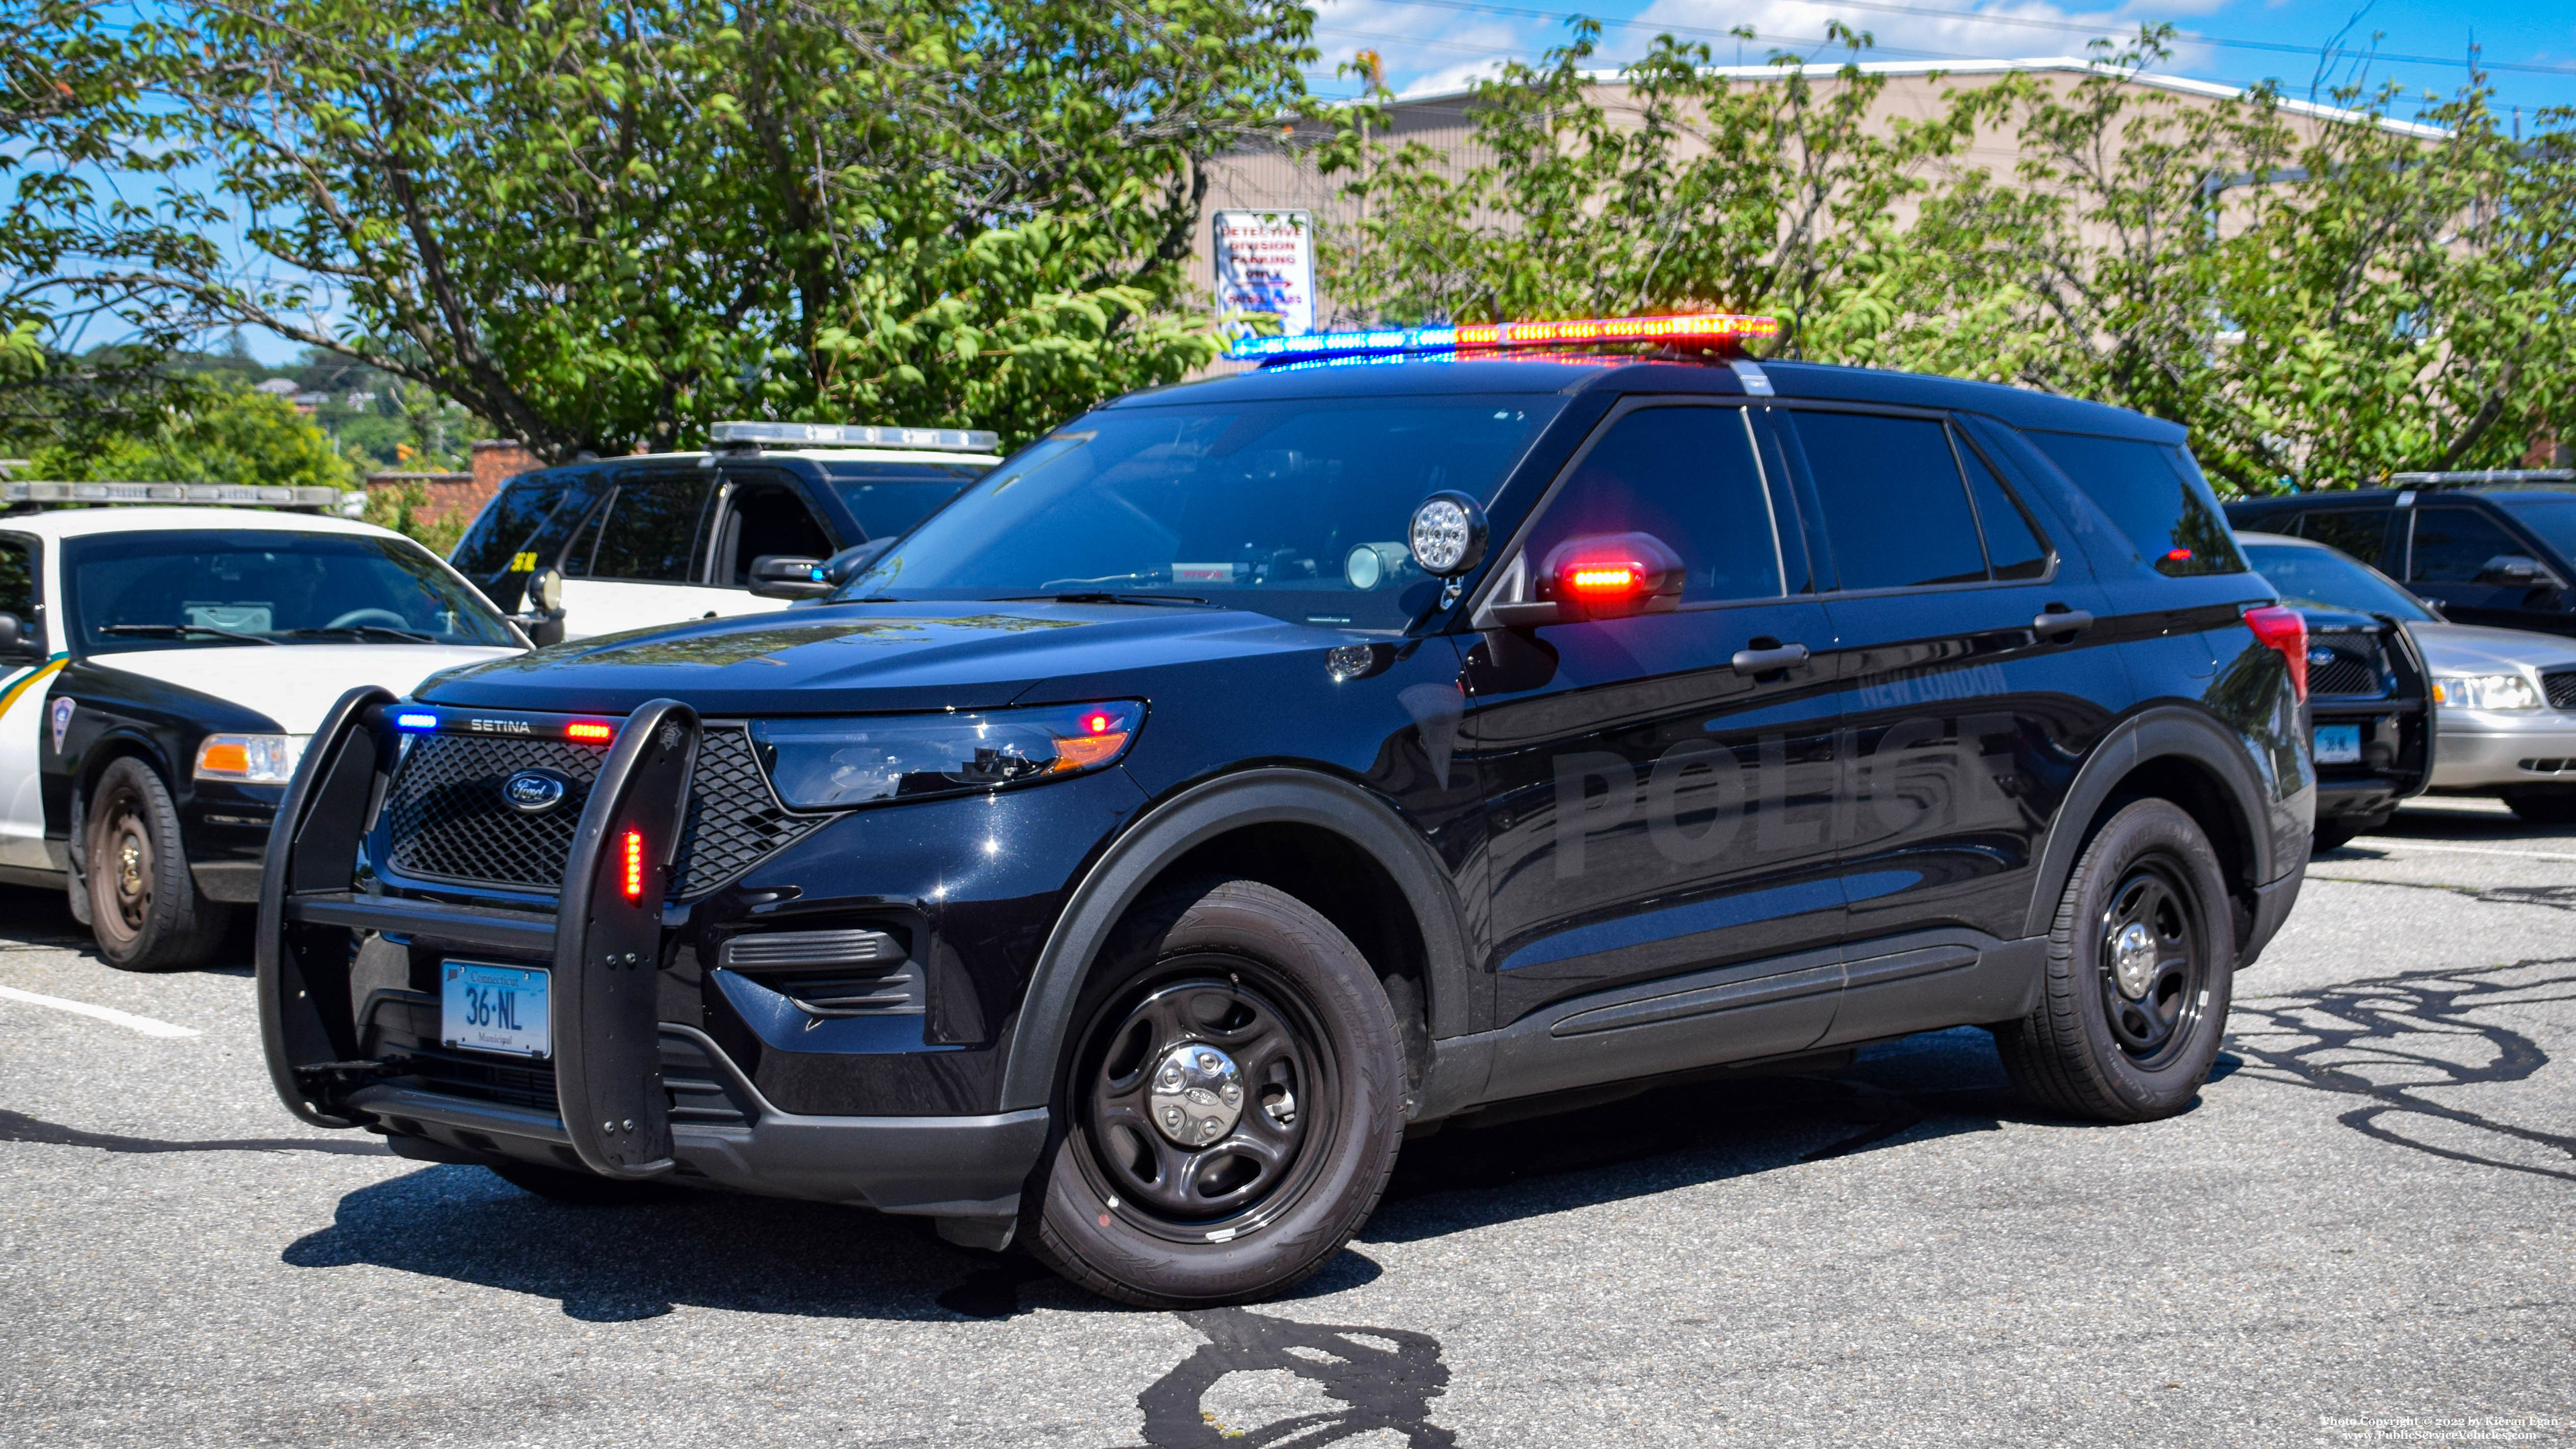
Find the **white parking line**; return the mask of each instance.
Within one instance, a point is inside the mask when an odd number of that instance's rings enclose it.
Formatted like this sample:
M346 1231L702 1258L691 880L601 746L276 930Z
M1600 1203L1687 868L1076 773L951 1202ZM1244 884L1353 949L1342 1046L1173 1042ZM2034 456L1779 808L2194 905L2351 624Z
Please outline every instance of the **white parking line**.
M201 1031L108 1007L41 994L0 985L0 997L86 1016L127 1028L144 1035L159 1038L183 1038L201 1035Z
M2433 844L2397 837L2370 836L2366 838L2406 850L2420 850L2560 861L2576 861L2576 854L2532 852Z

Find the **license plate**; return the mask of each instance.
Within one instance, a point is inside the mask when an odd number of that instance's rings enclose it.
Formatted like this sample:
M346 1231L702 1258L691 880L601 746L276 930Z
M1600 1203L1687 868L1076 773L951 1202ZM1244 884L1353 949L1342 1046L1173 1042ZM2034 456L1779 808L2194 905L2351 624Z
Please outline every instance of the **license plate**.
M537 1058L550 1056L550 973L543 969L449 961L442 964L442 1042L451 1047Z
M2324 725L2314 729L2313 758L2319 765L2359 763L2361 759L2361 727L2357 725Z

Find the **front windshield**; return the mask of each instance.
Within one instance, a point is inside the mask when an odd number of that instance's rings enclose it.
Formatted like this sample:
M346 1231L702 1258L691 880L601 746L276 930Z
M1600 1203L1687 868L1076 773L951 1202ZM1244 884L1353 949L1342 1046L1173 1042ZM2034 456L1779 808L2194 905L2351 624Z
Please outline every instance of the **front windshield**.
M2239 537L2239 543L2254 568L2290 602L2368 614L2385 614L2407 621L2426 622L2435 617L2413 596L2385 576L2342 553L2326 548L2267 544L2258 537Z
M1093 412L1020 453L836 594L835 599L1019 599L1067 597L1216 605L1252 610L1293 622L1371 630L1400 630L1435 603L1441 586L1412 564L1405 542L1410 514L1429 493L1455 489L1487 501L1562 400L1545 396L1329 399L1116 408Z
M83 653L254 644L356 643L509 646L516 642L498 613L477 591L453 578L427 551L408 540L342 533L247 529L118 532L67 539L61 544L71 631Z

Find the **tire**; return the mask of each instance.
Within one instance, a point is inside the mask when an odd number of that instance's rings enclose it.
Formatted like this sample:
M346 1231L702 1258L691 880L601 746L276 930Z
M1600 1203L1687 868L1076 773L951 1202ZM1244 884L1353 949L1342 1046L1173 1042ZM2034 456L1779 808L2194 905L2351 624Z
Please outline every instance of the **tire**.
M489 1170L506 1182L529 1193L563 1204L589 1207L632 1206L665 1201L674 1195L675 1188L657 1181L631 1181L606 1178L590 1173L517 1162L489 1164Z
M129 756L110 763L92 792L85 814L84 864L91 928L103 960L117 969L141 972L184 969L205 964L222 944L233 912L198 893L182 844L175 807L161 777L144 761Z
M2037 1104L2066 1116L2110 1122L2144 1122L2187 1109L2206 1080L2224 1036L2236 949L2234 915L2218 859L2197 823L2180 808L2159 798L2130 803L2112 816L2089 842L2067 884L2051 931L2042 999L2027 1017L1995 1028L1998 1051L2015 1084ZM2124 978L2114 940L2131 941L2135 966Z
M1293 1286L1335 1255L1372 1212L1392 1172L1403 1129L1404 1056L1392 1005L1367 960L1319 913L1272 887L1244 880L1203 880L1150 896L1113 933L1078 1004L1053 1105L1053 1131L1023 1201L1022 1240L1040 1262L1101 1296L1149 1307L1205 1306L1254 1300Z
M2576 824L2576 791L2545 790L2541 791L2516 790L2502 793L2503 802L2521 819L2536 824L2561 825Z

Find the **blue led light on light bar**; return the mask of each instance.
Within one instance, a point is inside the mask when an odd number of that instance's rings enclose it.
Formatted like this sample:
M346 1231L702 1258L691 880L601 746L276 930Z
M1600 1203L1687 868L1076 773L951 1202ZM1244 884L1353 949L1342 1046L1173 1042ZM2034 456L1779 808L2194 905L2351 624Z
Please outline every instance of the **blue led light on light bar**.
M1775 318L1726 314L1687 315L1501 323L1316 333L1299 336L1241 337L1229 347L1229 358L1254 361L1299 360L1347 354L1469 351L1526 347L1645 342L1723 343L1778 336L1781 324Z
M439 724L439 717L433 713L422 711L404 711L396 714L395 721L398 728L420 730L435 730Z

